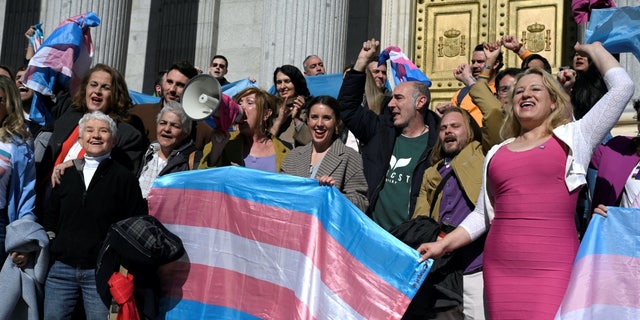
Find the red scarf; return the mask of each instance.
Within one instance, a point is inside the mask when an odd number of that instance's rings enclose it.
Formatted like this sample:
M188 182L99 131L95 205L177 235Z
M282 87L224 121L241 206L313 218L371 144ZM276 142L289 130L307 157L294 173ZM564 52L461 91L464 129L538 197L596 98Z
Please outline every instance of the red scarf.
M113 298L120 306L117 317L118 320L140 320L133 294L134 288L133 275L129 273L126 276L118 272L114 272L108 282L111 294Z

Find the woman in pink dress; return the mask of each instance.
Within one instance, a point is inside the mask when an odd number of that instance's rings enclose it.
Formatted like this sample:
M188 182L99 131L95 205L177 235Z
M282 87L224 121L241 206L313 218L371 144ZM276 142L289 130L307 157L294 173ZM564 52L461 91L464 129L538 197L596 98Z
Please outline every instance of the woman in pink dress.
M580 189L586 182L585 175L592 152L617 121L634 91L634 83L614 57L599 43L589 44L576 44L575 50L591 58L603 76L609 90L580 121L571 121L571 107L568 96L555 78L541 69L533 68L518 76L511 95L512 107L507 110L502 135L510 138L490 150L485 159L483 186L475 210L454 231L438 242L422 244L418 249L423 258L437 258L469 243L488 231L483 264L487 307L491 319L553 319L564 295L579 242L574 220L577 197Z

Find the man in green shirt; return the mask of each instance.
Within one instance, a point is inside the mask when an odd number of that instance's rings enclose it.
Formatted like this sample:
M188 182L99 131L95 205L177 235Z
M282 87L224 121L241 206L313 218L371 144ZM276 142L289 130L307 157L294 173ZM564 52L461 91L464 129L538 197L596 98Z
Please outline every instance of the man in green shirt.
M379 115L361 106L366 77L365 70L371 57L376 54L379 43L373 39L363 43L363 47L352 70L346 73L340 92L339 99L341 103L341 116L348 129L366 146L362 150L364 173L368 183L370 206L367 214L387 231L411 218L424 171L429 165L427 159L431 149L437 139L437 129L439 117L428 108L431 99L429 88L424 83L413 81L403 82L396 86L390 99L385 99Z

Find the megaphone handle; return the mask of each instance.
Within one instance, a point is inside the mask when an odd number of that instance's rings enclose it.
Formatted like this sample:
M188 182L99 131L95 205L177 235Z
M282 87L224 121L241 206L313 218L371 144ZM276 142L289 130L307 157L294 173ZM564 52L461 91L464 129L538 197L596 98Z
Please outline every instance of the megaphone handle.
M218 106L219 102L219 100L214 97L205 94L201 94L199 98L199 102L202 104L209 103L214 103L214 106Z

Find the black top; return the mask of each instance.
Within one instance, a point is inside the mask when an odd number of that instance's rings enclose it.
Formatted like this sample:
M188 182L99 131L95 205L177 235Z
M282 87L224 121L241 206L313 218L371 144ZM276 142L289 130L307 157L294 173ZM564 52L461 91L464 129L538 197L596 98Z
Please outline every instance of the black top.
M45 210L43 225L46 231L52 231L56 233L56 237L50 242L50 251L53 258L71 266L86 268L95 268L98 253L111 224L135 215L147 214L146 203L142 197L138 181L133 173L111 159L105 159L99 165L87 189L85 190L84 175L75 167L67 168L61 178L61 183L54 188L48 205ZM73 160L83 166L85 159Z

